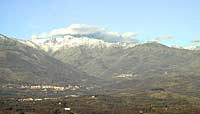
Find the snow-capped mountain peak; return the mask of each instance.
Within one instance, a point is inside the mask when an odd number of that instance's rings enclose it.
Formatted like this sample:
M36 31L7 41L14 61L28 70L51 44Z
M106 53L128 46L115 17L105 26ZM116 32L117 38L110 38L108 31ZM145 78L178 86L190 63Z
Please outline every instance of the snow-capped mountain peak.
M99 39L84 37L76 37L69 35L64 35L66 36L52 38L48 39L32 39L26 42L29 46L36 47L35 44L37 44L42 49L46 51L52 51L54 52L60 49L65 47L70 48L81 46L87 46L91 48L106 48L120 46L118 47L126 48L133 47L137 45L137 43L123 42L107 42Z
M188 46L184 47L184 49L193 50L200 50L200 46L195 46L197 45L193 46Z

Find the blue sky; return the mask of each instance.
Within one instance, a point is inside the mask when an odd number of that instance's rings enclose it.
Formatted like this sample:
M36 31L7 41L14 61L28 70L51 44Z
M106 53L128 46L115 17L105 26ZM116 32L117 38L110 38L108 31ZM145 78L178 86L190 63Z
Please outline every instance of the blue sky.
M66 27L72 24L85 24L94 25L105 28L111 31L122 32L134 32L138 33L137 39L140 41L147 41L155 38L155 37L167 35L173 36L173 38L166 40L161 40L162 43L170 45L174 44L181 45L190 45L195 44L199 45L200 43L192 43L191 40L195 38L197 39L200 38L200 0L0 0L1 5L0 16L0 33L8 36L25 39L29 37L33 34L37 34L50 31L57 28Z

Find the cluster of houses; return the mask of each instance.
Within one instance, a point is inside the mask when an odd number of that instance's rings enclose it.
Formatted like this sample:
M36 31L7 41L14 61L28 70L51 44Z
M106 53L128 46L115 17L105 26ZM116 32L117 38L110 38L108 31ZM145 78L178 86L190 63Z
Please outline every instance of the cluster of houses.
M137 75L136 73L135 75L130 73L125 73L127 74L114 74L114 77L119 78L127 78L136 77Z
M76 86L78 85L75 86L69 85L65 87L59 86L45 85L41 85L29 86L25 86L23 85L19 88L24 89L31 89L38 90L36 89L41 90L39 89L45 90L50 89L58 91L71 90L76 90L81 88L81 86Z
M26 102L31 101L36 101L49 100L56 100L61 98L62 97L58 97L44 98L33 98L29 97L31 98L22 98L17 100L21 102L25 102L28 101ZM74 94L66 96L64 97L75 97L73 98L77 97L80 97L80 95L72 95ZM89 97L93 99L97 97L94 95L90 96Z
M37 99L29 98L24 98L22 99L18 99L18 101L42 101L44 99L36 98Z

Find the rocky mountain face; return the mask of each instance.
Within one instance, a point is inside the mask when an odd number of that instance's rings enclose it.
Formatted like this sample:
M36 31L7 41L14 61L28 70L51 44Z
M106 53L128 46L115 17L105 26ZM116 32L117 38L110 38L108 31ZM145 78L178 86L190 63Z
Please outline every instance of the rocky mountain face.
M134 47L135 46L139 44L135 43L127 43L129 42L123 43L116 43L106 42L101 40L88 38L84 37L82 38L78 38L70 36L66 36L62 38L56 38L48 40L40 39L29 41L30 42L34 43L35 46L33 47L46 51L49 55L54 57L64 62L65 63L69 63L93 76L100 77L100 76L104 71L110 67L111 67L114 62L118 61L119 57L119 56L123 55L124 51L128 48Z
M178 72L182 74L188 73L193 74L199 74L199 70L196 70L200 68L199 60L200 51L193 51L189 50L170 47L157 43L153 42L154 43L146 43L142 44L136 43L113 43L105 42L101 40L94 39L80 38L75 38L67 36L63 38L57 38L40 42L36 40L31 42L37 43L40 48L47 52L52 56L64 62L65 63L69 63L93 76L100 77L104 79L126 78L137 77L145 75L159 75L168 74L174 72Z
M132 95L135 93L153 94L160 95L160 93L170 96L172 94L178 97L190 96L192 92L193 97L200 95L200 91L197 91L200 86L199 84L200 76L200 51L192 48L188 49L177 47L169 47L155 42L149 43L142 43L144 44L126 42L122 43L106 42L101 40L82 37L67 36L48 39L39 39L25 40L27 41L10 39L4 36L1 36L1 50L0 54L1 70L1 81L11 81L31 83L36 83L73 84L90 85L90 84L103 86L107 94L121 94Z
M95 83L99 81L94 77L90 76L86 73L83 71L77 69L73 66L69 64L65 63L63 63L60 61L50 56L45 52L41 50L36 49L24 44L19 41L15 39L12 39L2 35L0 35L0 81L3 83L13 83L22 84L43 85L64 85L62 86L71 85L93 86Z
M135 93L140 93L144 95L146 94L151 96L151 94L161 96L164 94L168 97L170 96L183 97L190 96L192 92L193 97L200 95L200 92L196 90L200 87L199 83L200 77L200 71L197 69L200 69L200 51L193 48L185 48L169 47L155 42L142 44L136 43L113 43L105 42L101 40L82 38L63 37L65 38L57 38L49 40L41 41L31 41L36 43L41 49L47 52L51 56L58 59L65 63L71 64L85 72L91 75L102 79L111 81L111 83L103 87L108 89L107 93L118 95L132 95Z

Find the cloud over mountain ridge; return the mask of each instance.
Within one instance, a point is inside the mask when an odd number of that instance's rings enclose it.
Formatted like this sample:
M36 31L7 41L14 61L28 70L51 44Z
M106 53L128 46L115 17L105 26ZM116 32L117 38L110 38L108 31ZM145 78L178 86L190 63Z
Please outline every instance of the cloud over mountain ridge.
M73 24L68 27L63 28L55 29L49 32L33 35L30 37L34 39L41 38L47 38L57 36L69 35L79 37L86 37L90 38L101 39L107 41L136 41L135 37L136 38L138 34L133 32L128 32L122 33L110 31L104 28L99 27L91 25L79 24Z

